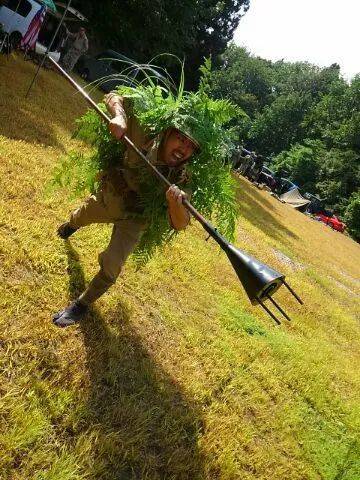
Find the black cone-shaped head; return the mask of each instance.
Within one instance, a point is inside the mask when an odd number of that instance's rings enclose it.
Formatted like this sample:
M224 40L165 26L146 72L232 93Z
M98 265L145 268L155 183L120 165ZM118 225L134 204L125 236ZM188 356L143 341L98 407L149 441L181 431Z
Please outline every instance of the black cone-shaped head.
M230 244L229 243L225 251L237 274L252 304L255 305L259 303L259 299L265 299L267 295L271 296L280 287L285 276L257 260L243 251Z

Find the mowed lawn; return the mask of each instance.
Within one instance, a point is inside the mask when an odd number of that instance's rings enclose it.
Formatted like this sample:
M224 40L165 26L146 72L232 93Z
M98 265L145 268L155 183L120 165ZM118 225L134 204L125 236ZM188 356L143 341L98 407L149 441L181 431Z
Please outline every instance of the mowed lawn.
M75 118L86 110L84 102L57 73L43 70L28 100L23 97L36 67L19 56L0 57L0 476L2 480L159 479L318 480L360 480L360 335L360 245L282 204L244 180L239 178L240 215L236 244L283 273L305 302L303 308L283 290L276 295L293 320L278 327L258 308L252 307L225 256L196 223L138 271L130 260L118 284L97 303L85 322L62 331L51 324L51 316L77 295L97 270L97 254L107 245L111 226L93 226L79 231L66 243L56 237L56 228L80 201L70 201L66 191L47 192L45 188L57 159L73 148L85 148L72 138Z

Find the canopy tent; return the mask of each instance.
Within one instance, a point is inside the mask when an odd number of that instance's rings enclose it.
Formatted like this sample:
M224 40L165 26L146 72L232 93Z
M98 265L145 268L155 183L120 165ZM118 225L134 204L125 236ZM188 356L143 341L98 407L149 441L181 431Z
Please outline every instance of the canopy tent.
M58 11L57 10L55 5L53 1L54 0L40 0L40 3L44 4L46 7L54 12Z
M289 191L283 194L279 197L281 201L282 201L290 205L294 208L300 210L307 206L311 201L304 198L300 193L298 188L294 188Z
M56 5L59 11L62 9L67 9L68 12L72 14L72 16L68 16L64 19L67 21L71 21L88 22L88 19L80 12L74 8L70 6L69 6L65 3L56 1Z

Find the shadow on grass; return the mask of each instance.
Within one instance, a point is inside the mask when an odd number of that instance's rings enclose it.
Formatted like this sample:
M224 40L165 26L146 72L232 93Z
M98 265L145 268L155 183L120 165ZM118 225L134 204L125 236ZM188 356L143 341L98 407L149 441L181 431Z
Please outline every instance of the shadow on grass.
M118 308L110 315L111 329L103 320L95 308L80 325L87 353L87 363L91 380L91 389L86 410L85 429L91 431L93 425L100 433L92 449L96 458L95 471L88 472L96 478L109 480L116 479L203 479L203 459L197 447L197 441L202 429L202 420L198 407L186 398L179 385L161 367L155 363L143 340L132 326L127 309L120 302ZM78 255L69 242L67 242L69 280L69 290L72 297L77 297L85 285L83 271L78 259Z
M295 234L279 221L272 212L275 211L274 207L271 202L261 195L257 188L246 181L242 179L238 181L238 189L237 198L239 206L240 215L247 219L251 223L265 232L269 236L281 242L289 238L295 239L299 238Z

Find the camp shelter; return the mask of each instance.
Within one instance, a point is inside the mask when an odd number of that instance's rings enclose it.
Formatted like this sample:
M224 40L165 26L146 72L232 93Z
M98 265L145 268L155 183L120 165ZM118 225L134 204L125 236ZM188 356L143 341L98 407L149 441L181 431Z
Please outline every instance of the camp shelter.
M281 201L282 201L288 204L297 209L302 211L306 209L307 205L311 203L311 201L304 198L300 193L298 188L293 188L279 197Z

